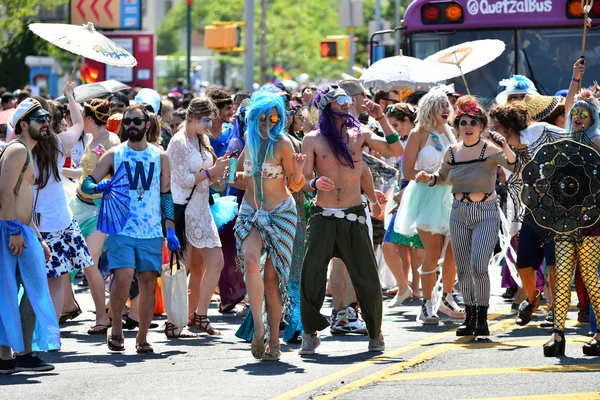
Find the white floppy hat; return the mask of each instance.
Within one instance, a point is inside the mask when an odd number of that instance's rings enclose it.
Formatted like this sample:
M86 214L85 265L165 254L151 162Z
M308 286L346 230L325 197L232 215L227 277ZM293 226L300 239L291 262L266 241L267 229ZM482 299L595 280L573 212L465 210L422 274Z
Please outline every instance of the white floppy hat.
M505 90L499 93L496 97L496 104L506 104L508 96L514 94L528 94L535 95L539 94L535 87L534 83L528 78L524 76L520 75L513 75L513 77L509 79L505 79L499 82L499 86L504 86L507 88Z

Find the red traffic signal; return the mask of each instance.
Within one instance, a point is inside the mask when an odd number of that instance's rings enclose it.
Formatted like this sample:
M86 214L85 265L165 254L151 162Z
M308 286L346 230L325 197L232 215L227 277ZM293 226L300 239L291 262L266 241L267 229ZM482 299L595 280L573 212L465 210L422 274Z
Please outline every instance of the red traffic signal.
M322 42L321 40L320 51L321 57L326 58L338 58L338 45L337 41L333 40L323 40Z

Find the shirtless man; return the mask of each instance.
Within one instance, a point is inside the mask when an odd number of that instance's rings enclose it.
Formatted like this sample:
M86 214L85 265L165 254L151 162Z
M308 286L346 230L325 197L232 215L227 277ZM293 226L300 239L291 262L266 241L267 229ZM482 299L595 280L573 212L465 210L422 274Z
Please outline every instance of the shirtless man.
M7 146L0 157L0 250L0 287L10 289L0 297L0 375L21 371L53 371L54 366L46 363L32 353L33 333L36 323L44 329L37 329L36 346L42 350L51 350L60 348L59 327L50 295L46 278L46 262L50 257L50 250L42 241L41 236L32 220L33 185L35 178L34 165L31 155L31 151L37 143L49 134L49 115L36 100L29 98L21 102L15 113L12 122L18 138ZM18 301L18 278L22 282L27 295L21 300L21 316ZM13 358L13 351L20 354Z
M365 146L384 154L401 156L404 150L398 136L385 118L380 106L368 100L363 105L369 114L381 123L385 135L385 139L365 130L361 130L359 121L350 112L352 99L342 88L331 86L314 97L320 112L319 129L306 135L303 141L303 151L306 155L304 174L310 180L316 171L317 178L311 181L310 187L317 190L316 203L311 209L311 218L307 228L305 257L303 263L301 281L301 315L304 332L300 354L313 354L320 341L315 331L329 327L329 320L319 312L325 296L327 265L332 257L339 257L345 263L360 304L369 334L369 351L383 351L386 347L381 333L382 311L382 296L373 249L366 224L366 217L361 195L362 152Z

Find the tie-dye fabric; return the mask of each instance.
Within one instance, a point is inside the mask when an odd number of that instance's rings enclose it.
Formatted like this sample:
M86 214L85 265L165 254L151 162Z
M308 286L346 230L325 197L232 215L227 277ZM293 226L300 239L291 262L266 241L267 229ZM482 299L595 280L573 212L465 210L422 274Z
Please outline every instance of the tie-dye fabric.
M160 177L161 173L160 162L160 150L155 146L149 144L145 150L137 151L130 148L126 142L114 148L114 167L116 172L122 163L124 163L130 184L130 215L126 225L119 234L139 239L146 239L162 237L160 198Z

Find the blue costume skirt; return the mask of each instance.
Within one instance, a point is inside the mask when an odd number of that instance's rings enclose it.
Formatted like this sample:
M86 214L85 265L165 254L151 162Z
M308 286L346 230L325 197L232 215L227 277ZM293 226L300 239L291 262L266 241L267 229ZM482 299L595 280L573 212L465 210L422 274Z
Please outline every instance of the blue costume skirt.
M19 275L36 317L36 323L33 336L33 351L39 351L53 350L60 348L60 332L53 304L50 295L46 275L46 264L42 248L34 230L28 226L22 226L22 235L28 247L24 248L20 257L12 256L12 250L8 247L10 239L7 221L0 221L0 258L1 262L0 271L0 310L0 345L10 347L15 352L24 352L24 346L23 333L19 309L19 287L17 281Z
M394 227L397 214L397 210L392 217L384 238L384 242L407 246L419 249L423 249L424 247L420 238L418 234L411 237L405 236L394 231Z
M417 229L435 234L449 235L449 221L453 198L450 185L441 184L431 187L427 183L411 181L407 186L402 197L400 205L398 209L394 226L394 231L408 237L411 237L417 234Z

